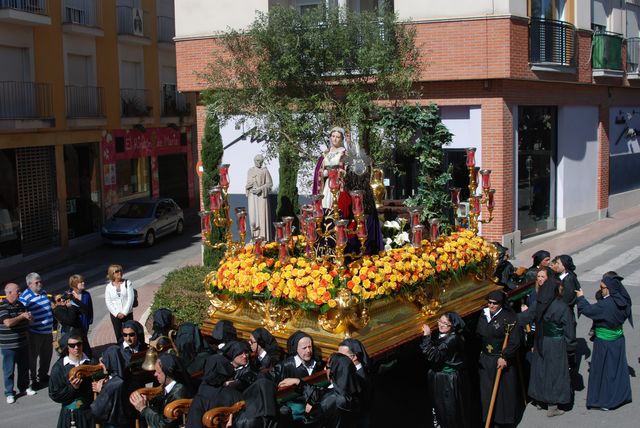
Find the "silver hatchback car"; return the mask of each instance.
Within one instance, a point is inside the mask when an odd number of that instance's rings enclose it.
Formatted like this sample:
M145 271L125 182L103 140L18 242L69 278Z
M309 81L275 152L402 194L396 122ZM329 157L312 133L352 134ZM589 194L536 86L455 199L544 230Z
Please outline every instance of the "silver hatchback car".
M161 198L157 199L142 199L125 202L118 210L105 224L102 228L102 234L103 242L116 245L128 245L143 244L150 247L154 244L157 238L173 233L181 234L184 229L184 218L182 209L170 198Z

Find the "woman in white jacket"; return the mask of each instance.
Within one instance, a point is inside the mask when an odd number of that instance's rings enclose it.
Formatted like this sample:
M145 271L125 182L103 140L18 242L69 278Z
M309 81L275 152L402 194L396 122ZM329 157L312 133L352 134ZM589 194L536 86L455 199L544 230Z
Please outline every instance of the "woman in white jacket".
M129 320L133 320L134 289L132 282L123 278L122 267L116 264L112 264L108 267L107 278L110 280L106 286L105 293L105 303L109 312L114 332L118 345L123 342L122 329L122 324Z

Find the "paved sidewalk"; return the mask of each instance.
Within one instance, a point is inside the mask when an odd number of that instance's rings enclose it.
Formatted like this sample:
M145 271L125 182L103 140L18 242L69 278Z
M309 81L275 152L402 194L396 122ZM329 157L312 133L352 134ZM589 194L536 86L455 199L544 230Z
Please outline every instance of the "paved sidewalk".
M640 224L640 205L617 213L609 217L567 232L554 232L524 240L523 245L512 262L515 267L522 266L529 267L532 262L532 254L541 249L549 251L553 256L564 254L570 255L591 246Z

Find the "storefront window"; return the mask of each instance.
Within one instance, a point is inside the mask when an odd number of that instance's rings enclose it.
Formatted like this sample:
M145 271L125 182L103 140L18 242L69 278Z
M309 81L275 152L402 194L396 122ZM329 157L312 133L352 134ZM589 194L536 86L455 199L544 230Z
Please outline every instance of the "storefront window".
M21 253L21 235L20 220L18 206L18 198L15 150L11 149L0 150L0 259Z
M117 161L116 166L118 196L122 198L133 195L138 196L148 196L150 191L150 161L149 157L142 157L140 158Z
M70 239L98 231L100 226L101 213L100 204L100 186L98 170L99 164L98 154L100 149L98 143L66 145L64 147L66 177L67 199L66 203L67 213L68 235Z

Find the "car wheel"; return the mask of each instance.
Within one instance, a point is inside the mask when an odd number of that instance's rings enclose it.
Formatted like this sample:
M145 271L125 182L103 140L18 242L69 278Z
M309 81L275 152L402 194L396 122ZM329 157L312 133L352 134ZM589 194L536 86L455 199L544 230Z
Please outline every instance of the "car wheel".
M182 220L179 220L176 227L176 234L180 235L183 233L184 229L184 224Z
M150 247L154 245L156 237L154 232L153 230L149 230L146 235L145 238L145 245L148 247Z

